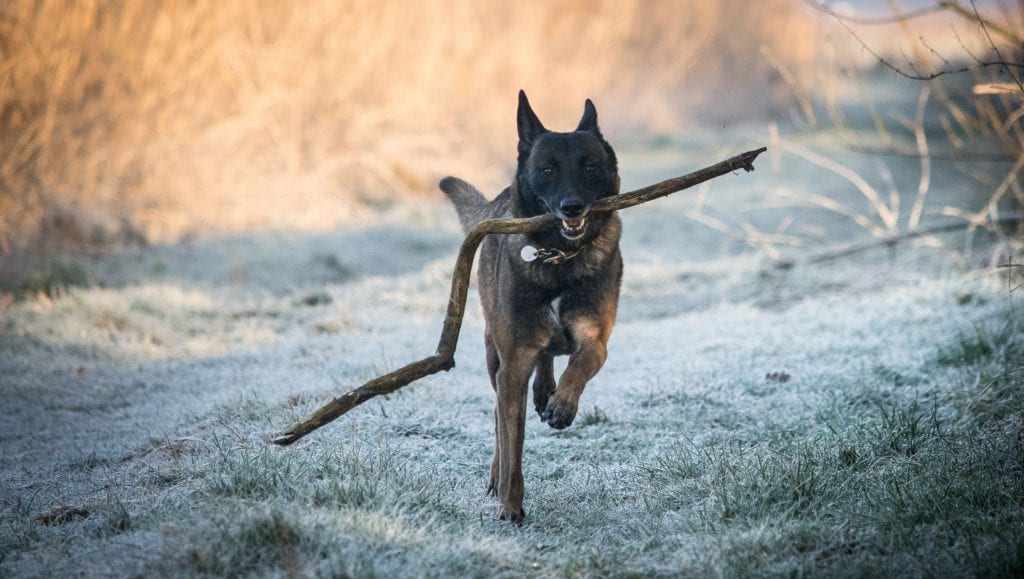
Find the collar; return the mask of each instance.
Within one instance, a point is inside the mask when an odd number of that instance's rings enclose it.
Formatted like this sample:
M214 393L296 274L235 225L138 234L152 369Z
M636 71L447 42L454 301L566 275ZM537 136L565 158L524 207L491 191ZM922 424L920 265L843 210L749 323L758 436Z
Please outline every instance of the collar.
M520 256L524 262L532 262L540 258L541 263L551 265L559 265L577 256L579 251L568 253L557 249L537 248L531 245L526 245L521 249Z

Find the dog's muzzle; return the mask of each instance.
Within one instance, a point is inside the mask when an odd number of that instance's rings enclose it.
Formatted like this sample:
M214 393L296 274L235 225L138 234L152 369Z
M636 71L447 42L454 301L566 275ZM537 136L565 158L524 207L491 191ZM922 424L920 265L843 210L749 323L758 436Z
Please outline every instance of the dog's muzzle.
M570 240L577 240L583 236L586 230L587 222L586 217L578 217L580 218L570 219L562 218L562 225L561 234L566 238Z
M561 220L561 228L560 232L563 237L571 241L576 241L582 238L586 232L590 207L575 197L571 197L562 201L557 208L550 207L546 202L542 202L546 209Z
M562 201L557 211L554 211L555 215L562 220L562 226L561 233L563 237L574 241L579 239L584 235L587 225L587 218L589 214L589 206L585 204L578 198L571 197Z

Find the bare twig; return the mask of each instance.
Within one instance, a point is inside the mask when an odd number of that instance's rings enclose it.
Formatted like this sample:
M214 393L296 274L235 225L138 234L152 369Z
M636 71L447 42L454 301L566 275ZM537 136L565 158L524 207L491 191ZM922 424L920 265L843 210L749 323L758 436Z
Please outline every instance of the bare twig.
M1019 33L1007 27L981 16L974 1L971 1L971 9L968 9L955 0L937 0L937 4L952 11L964 19L981 25L985 30L986 36L989 36L989 30L1001 36L1009 42L1015 44L1019 44L1024 42L1024 37Z
M969 221L947 223L891 235L861 243L848 246L818 254L806 260L806 264L821 264L835 261L884 247L892 247L904 242L939 233L961 230L976 227L977 223ZM998 216L986 222L986 225L997 226L1015 225L1024 221L1024 214L1011 214ZM794 262L780 262L780 266L787 268L793 266Z
M560 221L556 216L548 214L530 218L493 219L482 222L469 232L462 244L456 260L447 312L443 324L440 340L435 354L378 377L351 391L330 401L307 418L271 441L277 445L288 445L339 417L355 407L372 398L393 392L423 377L454 367L454 356L465 310L471 271L477 248L487 235L500 234L529 233L556 226ZM716 164L680 177L672 178L644 188L599 201L592 206L592 213L607 213L631 207L665 196L737 170L754 171L753 160L767 149L763 147L733 157Z
M936 5L925 7L891 16L873 17L860 17L837 13L830 7L819 0L813 0L808 3L813 7L830 15L838 20L858 25L886 25L902 23L924 16L946 11L951 11L966 20L980 24L1002 36L1008 41L1015 44L1019 44L1024 41L1020 34L1009 28L998 24L990 19L984 18L978 13L976 6L972 1L972 9L968 9L954 0L936 0Z
M926 7L896 15L879 17L861 17L837 13L823 2L819 0L814 0L808 3L813 7L821 11L825 12L838 19L858 25L888 25L910 20L927 15L945 11L946 7L939 5Z
M957 162L984 163L1013 163L1014 159L1000 153L950 152L932 152L928 155L934 160ZM914 159L920 159L922 154L917 150L903 149L892 146L884 146L878 147L859 144L846 141L844 147L853 152L862 154L889 157L902 157Z
M1018 35L1013 34L1010 30L999 26L995 23L983 18L979 12L975 0L971 0L971 12L973 16L969 15L965 17L979 24L991 48L998 58L998 61L1004 61L1008 60L1003 56L1002 52L994 41L991 36L990 29L1019 44L1023 39ZM1006 67L1007 72L1020 90L1024 92L1024 85L1018 73L1012 68ZM963 10L955 0L945 3L952 6L954 11Z
M849 19L836 13L827 6L818 4L818 8L829 13L859 44L866 51L882 65L899 75L908 79L926 81L949 75L979 70L992 67L1000 67L1006 69L1012 76L1016 84L1019 82L1018 76L1012 73L1017 69L1024 70L1024 64L1004 59L998 50L994 50L999 58L995 60L983 60L974 56L975 63L954 68L944 69L929 73L919 71L910 57L904 57L912 71L905 70L894 64L871 48L849 25ZM987 37L991 40L987 30L992 29L1003 35L1003 28L996 30L988 20L981 19L980 14L975 21L981 25ZM955 2L940 2L942 6L947 6L952 9L959 8L958 14L966 10ZM893 21L902 23L906 18Z

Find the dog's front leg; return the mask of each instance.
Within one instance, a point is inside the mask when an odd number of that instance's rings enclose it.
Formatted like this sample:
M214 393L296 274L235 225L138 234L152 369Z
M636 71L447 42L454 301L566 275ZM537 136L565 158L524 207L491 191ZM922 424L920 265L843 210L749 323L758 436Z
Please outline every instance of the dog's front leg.
M607 356L606 346L611 330L610 324L602 324L590 317L580 317L574 319L567 324L576 346L554 392L548 400L547 406L541 418L553 428L563 429L571 425L577 412L580 397L587 383L602 368Z
M539 355L532 387L534 406L538 415L542 417L548 401L556 386L553 363L554 357L550 354L542 351Z
M510 354L502 357L497 376L497 406L496 411L497 425L496 456L498 463L498 483L497 494L501 504L500 519L510 519L516 523L521 523L526 515L522 507L524 492L524 485L522 469L522 459L525 427L527 395L529 378L535 366L539 350L533 349L515 348Z

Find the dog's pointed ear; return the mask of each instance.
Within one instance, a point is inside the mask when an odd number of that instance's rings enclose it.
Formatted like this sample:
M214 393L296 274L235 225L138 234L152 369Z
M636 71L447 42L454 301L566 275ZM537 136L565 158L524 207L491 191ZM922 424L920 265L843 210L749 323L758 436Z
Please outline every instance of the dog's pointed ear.
M586 131L591 132L600 136L600 133L597 122L597 113L596 108L592 101L589 98L585 100L584 112L576 131Z
M531 107L524 91L520 90L518 95L517 124L520 145L520 149L526 148L528 150L536 138L547 131Z

